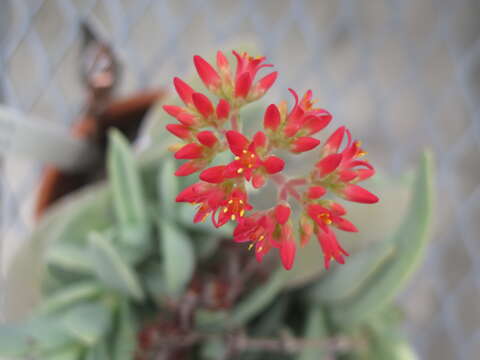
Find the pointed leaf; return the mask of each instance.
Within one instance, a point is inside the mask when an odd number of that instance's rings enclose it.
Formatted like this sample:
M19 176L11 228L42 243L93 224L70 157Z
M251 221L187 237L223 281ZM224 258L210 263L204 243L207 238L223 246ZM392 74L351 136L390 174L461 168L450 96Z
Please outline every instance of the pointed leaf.
M309 310L307 317L306 327L304 337L307 341L308 339L315 340L321 340L327 338L328 336L323 310L318 306L312 306ZM317 347L310 347L306 346L302 351L296 360L316 360L327 359L327 354L323 351Z
M114 289L131 296L137 300L142 300L144 296L143 290L135 272L130 267L122 258L112 245L110 240L98 233L91 233L89 237L90 249L93 265L93 269L96 273L99 279L109 288Z
M341 326L352 326L372 316L383 309L399 292L419 265L429 238L428 231L430 226L433 197L433 163L431 154L427 152L423 157L418 169L413 187L413 192L406 218L391 240L395 247L395 253L392 259L379 268L355 298L332 308L334 321Z
M185 233L178 228L167 222L158 220L159 232L161 236L160 243L160 250L163 261L165 284L167 293L172 296L177 296L181 294L187 284L190 280L195 266L195 259L191 242Z
M166 158L163 163L159 170L157 180L158 194L160 205L161 210L163 215L173 218L175 217L175 209L177 208L177 204L175 200L176 197L179 192L178 179L174 174L175 172L175 164L173 158Z
M85 360L108 360L111 358L108 353L108 349L107 344L103 341L101 341L92 348L88 350L87 354L85 356Z
M85 345L90 346L95 345L107 331L111 324L111 314L112 310L108 308L104 304L91 302L78 305L70 309L62 320L63 328L64 326L66 332L72 335Z
M57 242L49 248L46 256L46 260L49 264L54 265L71 272L86 273L91 273L91 262L87 252L84 247L76 244L61 242Z
M135 321L133 318L132 311L127 301L125 300L120 303L117 316L115 337L113 341L113 354L112 358L116 360L128 360L132 359L137 346L136 335L137 331Z

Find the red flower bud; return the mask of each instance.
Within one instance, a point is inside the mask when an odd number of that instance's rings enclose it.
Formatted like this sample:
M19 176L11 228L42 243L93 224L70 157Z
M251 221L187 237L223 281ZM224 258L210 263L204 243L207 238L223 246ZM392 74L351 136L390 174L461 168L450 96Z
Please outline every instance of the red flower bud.
M272 105L269 105L265 113L264 118L264 127L265 129L269 129L275 131L278 127L280 124L280 113L276 105L274 104L270 104Z
M239 156L241 155L243 150L245 150L249 143L248 139L242 134L236 131L232 130L228 131L227 131L226 135L229 146L231 150L234 155Z
M194 161L188 161L180 166L175 172L175 176L186 176L190 175L194 173L200 169L200 166Z
M275 82L277 78L278 74L277 72L273 72L265 76L258 81L255 86L255 97L257 98L263 96L271 87Z
M327 139L327 140L324 146L324 152L325 154L329 154L336 153L338 150L343 140L346 128L343 126L339 128Z
M176 117L185 110L183 108L179 106L169 105L163 105L163 107L164 111L168 113L171 116Z
M285 164L284 160L276 156L269 156L264 162L264 166L268 174L274 174L283 170Z
M345 186L342 192L344 199L355 202L364 203L370 204L378 202L378 197L367 190L357 185L353 184L349 184Z
M217 90L221 83L221 80L216 70L206 61L201 57L195 54L194 58L194 63L198 73L203 82L208 89L213 90Z
M332 154L327 156L321 160L315 165L319 169L319 173L320 177L326 176L327 175L334 171L339 165L342 159L342 155L340 154Z
M221 165L222 166L215 166L207 169L201 172L199 178L204 181L210 183L220 183L224 180L224 176L225 166Z
M311 199L317 199L322 197L326 193L326 189L321 186L313 186L308 189L307 197Z
M193 93L192 95L192 99L194 104L196 108L203 117L207 118L211 115L213 114L214 110L213 105L209 99L208 97L203 94L199 93Z
M250 90L252 83L252 79L249 73L247 72L246 72L239 76L239 77L236 82L235 87L235 97L241 98L245 98L248 94Z
M286 270L290 270L292 267L294 262L296 251L296 246L294 241L290 239L282 242L280 248L280 255L282 263L282 264Z
M200 145L195 143L191 143L185 145L179 150L175 153L175 158L178 159L195 159L200 158L203 154L203 147Z
M211 148L212 147L218 142L218 140L214 133L211 131L202 131L197 134L197 138L201 144Z
M191 136L191 132L189 128L183 125L179 124L168 124L166 127L167 130L174 135L182 139L187 139Z
M280 204L275 207L275 217L278 223L282 225L286 223L288 220L290 216L291 210L289 206L287 205Z
M216 110L216 115L218 119L223 120L228 118L230 110L230 106L229 102L224 99L221 99L218 104Z
M185 104L188 105L192 104L192 95L194 91L189 85L179 78L175 76L174 81L174 85L177 92L180 97Z
M291 148L293 152L299 153L311 150L313 149L320 144L319 140L312 137L300 137L294 141Z

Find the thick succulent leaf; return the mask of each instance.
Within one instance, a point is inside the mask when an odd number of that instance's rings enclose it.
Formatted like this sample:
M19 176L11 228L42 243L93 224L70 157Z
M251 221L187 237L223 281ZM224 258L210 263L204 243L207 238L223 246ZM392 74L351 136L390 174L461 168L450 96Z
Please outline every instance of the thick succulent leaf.
M199 260L203 260L207 259L214 254L218 247L221 241L220 239L209 234L201 234L197 235L192 235L192 243L195 249L195 253Z
M98 343L93 347L88 350L85 356L85 360L107 360L111 359L108 352L108 347L105 341L101 341ZM131 357L128 359L132 359Z
M359 291L367 280L382 266L393 257L394 251L394 244L385 241L373 244L351 257L345 265L339 265L326 274L312 290L310 294L312 300L329 303L333 303L351 298Z
M142 300L144 296L143 290L135 272L123 259L112 245L110 240L98 233L91 233L89 237L89 248L92 259L94 270L100 280L109 288L114 289L131 296L137 300Z
M373 274L354 298L339 305L332 307L334 320L340 327L353 326L382 310L398 293L420 263L429 238L428 234L430 225L433 197L433 161L430 153L425 153L419 166L413 186L413 192L406 218L390 241L395 245L395 252L393 257L382 266Z
M93 302L89 303L83 303L69 309L61 321L66 332L74 337L87 346L92 346L98 343L102 336L107 332L111 325L112 313L112 309L108 307L104 304L99 302Z
M143 277L145 284L146 289L149 294L153 299L161 304L161 296L165 294L165 284L163 271L164 269L163 265L157 261L148 264L143 272Z
M180 295L191 278L195 265L195 259L192 245L187 235L174 225L166 221L159 220L158 225L160 237L160 251L162 258L163 272L164 276L166 293L171 296L176 296Z
M75 339L70 334L66 332L61 322L59 317L49 316L40 316L35 318L34 318L27 323L24 328L30 338L35 350L42 353L52 351L55 349L61 348L73 343Z
M285 319L285 315L288 309L289 301L289 296L279 296L281 297L276 299L272 306L265 311L254 324L251 333L255 336L272 336L277 334L279 329L283 326Z
M276 272L272 274L270 279L264 284L255 289L235 307L228 322L228 326L235 327L240 326L245 324L255 316L265 309L265 307L271 303L284 287L289 273L282 268L279 268Z
M75 244L63 242L57 242L51 246L47 251L46 258L47 263L51 264L70 272L87 273L91 273L91 264L88 252L86 251L85 247Z
M126 300L123 300L120 304L117 315L115 330L116 328L115 336L113 340L113 354L112 358L116 360L131 360L136 349L137 344L136 337L137 330L135 321L130 306Z
M160 208L163 216L173 219L175 218L177 206L175 199L179 191L178 181L176 176L174 176L175 169L175 165L174 161L171 157L167 157L163 162L163 163L159 170L157 178L157 188Z
M317 340L321 341L328 336L323 310L320 306L316 305L312 305L308 312L305 331L304 332L304 339ZM327 354L323 351L317 347L305 347L296 360L319 360L327 358Z
M79 345L77 344L73 344L55 350L55 351L45 354L43 358L50 360L78 360L80 359L84 349Z
M51 295L42 302L37 310L37 313L42 314L47 314L59 311L75 303L91 299L99 296L104 290L104 289L99 283L91 281L85 281L70 285L58 291Z
M112 130L109 134L109 146L107 162L109 179L112 190L114 208L117 219L120 225L130 226L135 225L144 226L148 221L148 215L145 200L138 168L127 140L118 130Z

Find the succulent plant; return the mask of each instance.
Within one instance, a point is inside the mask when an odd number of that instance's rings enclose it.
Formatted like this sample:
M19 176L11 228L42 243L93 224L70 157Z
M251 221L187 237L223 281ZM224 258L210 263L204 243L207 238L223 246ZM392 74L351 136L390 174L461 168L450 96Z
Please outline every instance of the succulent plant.
M218 229L208 222L195 224L191 221L194 211L190 205L174 202L179 190L191 184L188 179L171 176L179 164L158 144L137 157L128 142L118 131L110 131L107 164L107 181L88 187L55 206L41 222L31 237L44 258L41 275L43 298L31 316L21 323L2 325L0 329L0 354L11 357L61 360L142 359L328 359L334 357L341 359L415 359L414 354L399 329L402 313L394 304L394 299L420 263L428 239L433 197L433 165L430 153L426 152L422 157L412 182L410 200L403 223L387 237L360 247L351 255L345 265L335 264L325 271L317 253L303 257L291 272L283 269L277 259L267 256L261 264L231 241L232 228L228 223Z

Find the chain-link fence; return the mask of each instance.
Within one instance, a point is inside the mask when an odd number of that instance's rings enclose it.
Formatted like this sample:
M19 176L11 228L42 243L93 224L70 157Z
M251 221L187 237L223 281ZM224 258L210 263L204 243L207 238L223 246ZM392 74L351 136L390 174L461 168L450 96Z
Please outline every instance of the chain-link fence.
M371 160L393 174L399 174L415 162L421 150L427 146L435 150L437 163L437 221L434 238L425 264L401 299L407 310L409 335L423 359L479 359L480 354L480 260L476 255L480 250L479 233L480 205L480 3L476 0L374 0L366 1L282 0L246 1L214 0L98 0L67 1L57 0L0 0L0 98L5 103L40 116L47 121L70 124L78 113L85 97L78 76L78 56L80 44L80 22L86 20L94 24L111 44L123 63L122 94L141 88L170 84L172 76L191 69L192 54L208 55L213 49L253 41L282 74L277 89L295 85L299 91L311 88L340 122L350 124L354 133L368 144ZM6 158L1 161L2 236L1 261L14 251L30 227L32 193L38 180L39 165L23 160Z

